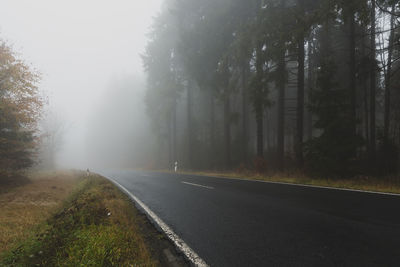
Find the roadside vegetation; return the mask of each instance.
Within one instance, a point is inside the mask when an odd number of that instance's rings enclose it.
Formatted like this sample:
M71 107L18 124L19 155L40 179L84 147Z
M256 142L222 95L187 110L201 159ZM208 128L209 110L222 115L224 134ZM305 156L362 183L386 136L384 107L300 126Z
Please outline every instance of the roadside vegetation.
M111 183L107 180L99 176L86 177L81 173L64 174L60 178L56 177L52 179L34 179L28 184L12 190L8 193L0 194L0 199L2 206L2 213L0 217L0 266L158 266L162 260L162 250L160 244L166 241L143 216L132 206L132 202Z
M78 183L78 178L73 173L65 172L38 172L25 175L27 176L17 175L5 178L0 181L0 204L1 208L0 219L0 255L14 247L20 242L29 237L33 229L39 224L43 223L45 219L50 217L55 210L60 207L67 196L71 193Z

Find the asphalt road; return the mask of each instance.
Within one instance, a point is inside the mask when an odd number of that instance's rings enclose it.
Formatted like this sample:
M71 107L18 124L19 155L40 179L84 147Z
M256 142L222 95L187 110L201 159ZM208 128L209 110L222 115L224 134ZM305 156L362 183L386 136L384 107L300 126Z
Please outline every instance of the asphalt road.
M212 266L400 266L400 196L394 196L267 183L219 178L131 171L100 171L99 173L117 181L143 202L180 236L206 263Z

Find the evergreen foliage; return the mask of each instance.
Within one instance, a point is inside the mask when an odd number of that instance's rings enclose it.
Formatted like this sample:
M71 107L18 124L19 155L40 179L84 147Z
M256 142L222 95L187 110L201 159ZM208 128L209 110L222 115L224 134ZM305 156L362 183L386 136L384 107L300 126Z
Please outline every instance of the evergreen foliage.
M31 69L32 68L18 58L9 46L5 42L1 41L0 46L0 170L2 173L7 172L12 172L32 166L34 162L34 156L38 142L36 134L37 124L40 114L42 103L36 84L39 79L38 73Z
M165 4L159 16L155 18L145 58L149 76L148 104L153 123L164 121L156 118L171 113L164 107L171 103L173 117L169 115L168 132L159 125L154 128L155 132L175 155L160 157L159 166L167 167L177 160L184 162L182 168L228 169L238 165L254 168L250 162L257 157L257 162L265 162L269 169L289 169L294 167L313 172L336 175L349 175L368 172L381 173L375 153L376 133L384 130L383 141L378 143L378 153L398 164L398 146L400 142L398 92L396 83L399 79L398 49L399 1L387 0L262 0L223 0L219 1L169 0ZM194 152L196 161L185 162ZM179 139L192 140L179 143ZM185 120L180 120L180 116L187 116Z

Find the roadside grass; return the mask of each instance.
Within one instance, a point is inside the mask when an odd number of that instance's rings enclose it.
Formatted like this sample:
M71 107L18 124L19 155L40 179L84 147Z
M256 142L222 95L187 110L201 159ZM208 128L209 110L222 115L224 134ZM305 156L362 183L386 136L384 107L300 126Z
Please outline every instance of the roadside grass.
M127 197L118 190L115 186L105 179L95 175L87 178L81 174L80 181L75 190L64 203L61 209L51 215L46 221L35 227L31 234L24 241L20 242L4 253L0 266L157 266L157 261L153 259L142 235L138 220L142 220L136 210L132 208L132 204Z
M263 181L284 183L319 186L344 189L361 190L365 191L389 193L400 194L400 177L398 176L377 177L365 176L360 176L346 179L316 178L308 177L299 173L277 173L265 174L248 171L240 172L229 171L225 172L201 171L180 171L177 173L190 175L211 176L224 178L243 179ZM161 172L173 173L173 171L167 170L162 170Z
M71 172L28 172L25 176L5 177L8 179L0 179L0 205L1 209L0 216L0 255L11 248L17 243L29 237L34 227L41 223L53 213L62 203L67 196L71 193L78 182L78 177Z

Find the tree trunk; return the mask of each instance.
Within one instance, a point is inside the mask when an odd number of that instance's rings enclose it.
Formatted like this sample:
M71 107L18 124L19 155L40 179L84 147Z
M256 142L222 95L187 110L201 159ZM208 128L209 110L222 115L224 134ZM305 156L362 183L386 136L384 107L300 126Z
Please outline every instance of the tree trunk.
M266 140L267 152L267 156L269 152L270 153L272 145L271 142L271 129L270 116L269 111L268 109L265 115L265 130Z
M215 110L214 95L210 87L210 94L209 92L210 102L210 141L209 158L210 168L213 169L215 168L215 143Z
M282 50L280 57L278 61L278 65L277 69L278 75L277 87L278 91L278 104L277 137L277 164L278 170L283 171L284 169L284 139L285 130L284 132L285 118L285 50Z
M257 46L257 52L256 50L257 57L256 62L257 88L255 88L256 92L256 98L254 103L255 105L256 127L257 145L257 156L260 158L264 158L264 141L263 116L264 106L263 99L264 99L263 95L263 91L264 91L262 87L263 85L262 81L264 73L263 70L262 52L262 48L263 44L259 43Z
M173 110L173 114L172 131L172 143L173 159L173 163L177 162L178 158L177 157L177 108L176 101L175 99Z
M156 166L164 166L164 162L163 158L165 157L165 150L166 150L164 146L164 139L159 131L157 134L157 141L156 146L157 144L155 151L157 153L156 160L155 162Z
M356 129L357 116L356 113L356 55L356 51L355 20L355 13L352 7L349 11L349 18L348 16L349 24L349 57L350 55L349 62L349 82L351 112L352 128L352 134L355 135L357 130Z
M187 149L188 157L188 167L189 169L193 169L193 125L192 120L193 122L192 113L192 104L193 100L192 89L192 84L189 80L187 87L187 125L188 141L187 139L188 145Z
M248 106L247 85L247 67L248 69L247 63L243 63L242 70L242 161L243 163L247 163L248 159Z
M371 37L370 35L371 41L370 45L371 53L370 78L370 156L371 164L374 164L376 159L376 107L375 109L376 103L376 43L375 39L376 35L376 4L375 0L371 0Z
M299 36L298 43L298 73L297 82L298 86L297 95L297 118L296 122L297 126L295 151L296 151L297 164L299 168L302 168L304 163L303 154L304 116L304 77L305 69L304 71L305 63L304 33L303 30Z
M231 167L231 134L230 113L230 97L229 93L226 93L224 104L224 126L225 155L225 168L228 169Z
M385 99L384 122L384 144L386 145L388 144L390 125L390 118L391 92L392 58L393 54L394 36L395 32L394 27L395 18L394 14L395 10L395 5L393 4L391 9L393 14L391 15L390 28L389 44L388 53L387 71L386 75L385 88Z
M263 122L263 107L262 103L260 103L257 105L256 112L256 117L257 137L257 157L262 158L264 158L264 141Z
M312 41L312 38L310 38L308 46L308 96L308 104L310 104L310 95L314 85L314 78L313 74L314 69L313 62ZM313 136L313 123L312 112L308 110L307 111L307 140L311 140Z
M173 116L171 112L170 117L171 115L170 120L169 119L166 123L168 131L168 137L167 135L168 141L168 168L170 168L174 159L173 158L173 120L172 118Z
M361 82L363 90L363 98L364 116L365 124L364 126L365 136L367 147L368 155L369 153L370 146L369 129L369 112L368 95L369 97L368 88L368 73L367 68L363 68L363 74L361 77ZM366 53L365 40L364 33L363 35L362 40L362 48L361 50L362 56L364 59L367 55Z

